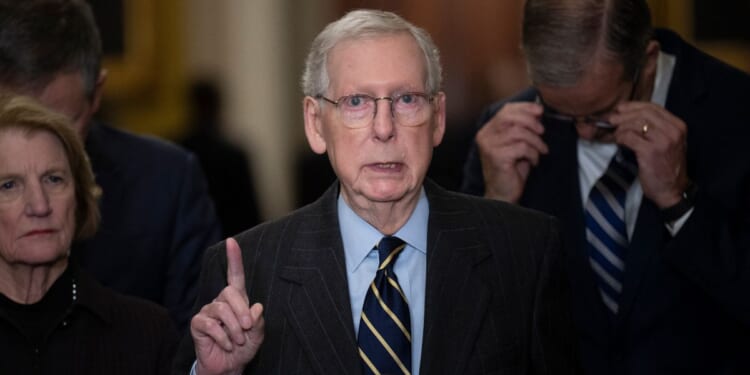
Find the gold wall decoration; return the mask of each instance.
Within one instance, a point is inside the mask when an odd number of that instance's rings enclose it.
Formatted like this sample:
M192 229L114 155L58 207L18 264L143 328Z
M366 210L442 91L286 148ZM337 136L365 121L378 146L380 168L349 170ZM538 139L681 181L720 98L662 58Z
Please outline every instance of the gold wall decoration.
M104 47L103 65L108 72L107 97L111 99L122 99L142 93L154 78L155 40L156 30L154 2L150 0L100 0L91 2L102 36Z
M184 2L180 0L90 0L101 31L104 44L103 67L108 73L104 91L104 102L101 117L117 126L139 133L147 133L173 139L180 135L185 115L184 101L185 69L182 26L184 21ZM118 34L114 39L109 34ZM108 41L116 46L107 45Z

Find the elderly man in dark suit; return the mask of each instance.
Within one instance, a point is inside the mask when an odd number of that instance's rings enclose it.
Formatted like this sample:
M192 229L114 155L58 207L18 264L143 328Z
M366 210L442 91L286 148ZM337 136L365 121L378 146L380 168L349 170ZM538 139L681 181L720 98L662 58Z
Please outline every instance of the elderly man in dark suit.
M463 190L541 210L560 218L573 290L574 313L583 339L582 359L588 374L729 374L750 373L747 359L750 354L750 242L750 155L748 146L750 110L737 102L749 97L750 77L695 49L668 30L652 30L648 6L644 0L583 1L529 0L525 6L522 42L534 87L509 100L493 104L485 113L465 170Z
M184 340L174 373L187 374L192 365L196 374L238 373L255 374L437 374L565 374L576 373L576 355L556 225L552 218L509 204L446 191L425 178L433 148L441 142L445 128L445 95L441 90L441 69L437 50L427 33L390 12L356 10L327 26L312 44L303 78L305 133L313 151L327 154L339 179L319 200L278 220L262 224L208 250L199 290L198 313L191 322L191 336Z

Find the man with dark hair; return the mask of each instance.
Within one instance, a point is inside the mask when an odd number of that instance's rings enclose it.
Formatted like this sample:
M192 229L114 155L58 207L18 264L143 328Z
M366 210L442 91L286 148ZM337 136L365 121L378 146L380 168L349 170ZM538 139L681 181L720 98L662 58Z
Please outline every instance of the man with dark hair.
M100 203L102 219L100 230L92 239L75 245L72 254L91 273L104 284L124 293L149 299L165 306L179 327L185 327L190 317L203 249L218 239L220 231L201 170L193 155L173 145L157 139L138 136L91 121L99 106L107 73L100 69L101 41L90 7L85 1L72 0L46 1L0 1L0 88L34 97L49 107L70 117L83 140L98 183L104 192Z
M558 217L563 224L569 276L573 287L574 313L582 339L582 358L588 374L728 374L749 373L750 337L750 230L750 154L746 143L750 136L750 108L737 102L748 97L750 77L697 50L669 30L652 30L649 10L645 0L529 0L525 3L522 43L534 87L504 101L493 104L481 117L479 130L465 166L463 191L535 208Z

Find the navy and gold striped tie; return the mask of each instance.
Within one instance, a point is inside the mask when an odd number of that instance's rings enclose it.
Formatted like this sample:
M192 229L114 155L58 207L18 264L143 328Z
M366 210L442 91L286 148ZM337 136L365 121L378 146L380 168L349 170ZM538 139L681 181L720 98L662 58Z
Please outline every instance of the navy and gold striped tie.
M358 336L359 351L365 374L411 374L411 344L410 321L408 303L393 270L393 266L398 256L406 245L402 240L396 237L388 236L383 237L376 248L379 252L380 264L374 279L367 292L362 312Z

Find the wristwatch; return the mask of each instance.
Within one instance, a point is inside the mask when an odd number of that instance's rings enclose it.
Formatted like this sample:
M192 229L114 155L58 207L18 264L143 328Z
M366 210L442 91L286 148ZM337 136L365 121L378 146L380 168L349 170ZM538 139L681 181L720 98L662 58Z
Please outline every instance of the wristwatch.
M674 205L661 210L661 214L662 218L665 223L670 223L675 221L682 217L686 213L694 206L696 196L698 188L692 181L688 181L686 188L679 202Z

